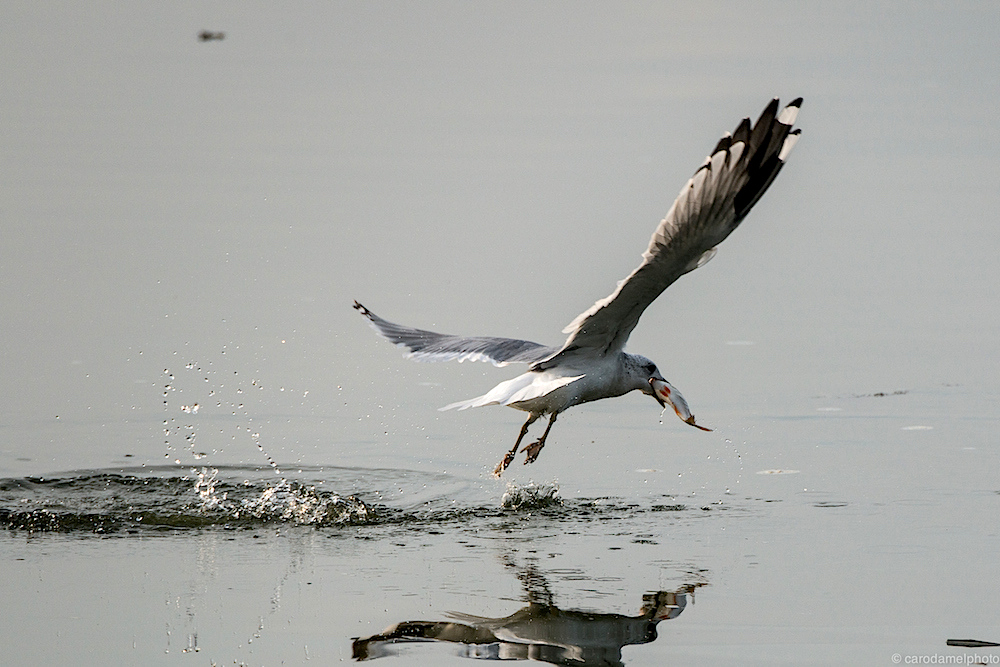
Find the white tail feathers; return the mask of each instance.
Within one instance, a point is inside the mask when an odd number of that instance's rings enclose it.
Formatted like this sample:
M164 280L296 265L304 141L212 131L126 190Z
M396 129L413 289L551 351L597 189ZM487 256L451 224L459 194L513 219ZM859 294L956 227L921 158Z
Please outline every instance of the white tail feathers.
M488 405L510 405L543 397L556 390L584 377L584 375L568 376L553 376L548 373L529 372L497 385L485 395L447 405L438 410L443 411L454 409L462 410L472 407L480 407Z

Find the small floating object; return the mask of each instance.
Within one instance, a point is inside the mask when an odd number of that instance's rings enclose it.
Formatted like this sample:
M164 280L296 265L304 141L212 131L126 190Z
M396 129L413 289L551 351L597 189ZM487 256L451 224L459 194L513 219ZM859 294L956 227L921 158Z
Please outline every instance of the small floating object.
M202 30L198 35L198 39L203 42L214 41L222 41L225 37L225 33L221 31L216 31Z
M774 475L793 474L797 474L801 472L798 470L771 469L769 470L765 470L759 471L755 474L764 475Z
M934 427L927 425L912 425L910 426L906 426L901 428L901 430L908 431L921 431L932 430Z
M1000 646L1000 643L968 639L948 639L946 643L949 646L972 647L991 647Z

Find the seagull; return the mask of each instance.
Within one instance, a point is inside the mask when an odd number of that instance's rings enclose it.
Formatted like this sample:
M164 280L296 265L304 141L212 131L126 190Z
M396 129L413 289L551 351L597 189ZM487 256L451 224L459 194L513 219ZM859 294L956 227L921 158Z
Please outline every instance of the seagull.
M800 129L792 129L803 99L798 97L780 111L777 97L767 105L755 123L744 117L732 134L726 133L687 183L655 231L639 265L612 292L575 318L562 332L569 335L559 348L524 340L495 337L463 337L407 327L384 320L355 300L354 306L380 335L406 351L406 357L427 361L458 360L488 361L499 367L512 363L529 363L528 372L501 383L482 396L446 405L441 410L459 409L502 404L529 413L514 444L493 471L498 478L514 460L530 426L545 414L550 418L540 438L522 449L525 465L536 461L559 414L577 404L620 396L635 390L653 397L664 410L669 405L682 421L706 432L711 430L697 423L681 393L662 376L655 363L646 357L625 352L626 341L646 308L677 278L706 264L716 254L717 246L738 226L771 185L800 136Z

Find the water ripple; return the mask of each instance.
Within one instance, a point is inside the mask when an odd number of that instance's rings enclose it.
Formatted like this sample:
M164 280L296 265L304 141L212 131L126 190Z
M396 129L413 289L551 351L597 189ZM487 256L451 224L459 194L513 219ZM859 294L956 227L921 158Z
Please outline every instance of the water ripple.
M568 521L613 520L646 513L690 511L684 504L654 502L646 506L613 498L563 500L555 484L508 485L499 502L485 499L475 483L440 474L410 471L334 468L299 469L300 480L277 476L271 469L236 467L188 469L165 467L110 471L86 471L51 477L0 479L0 528L31 533L95 533L102 534L213 528L248 529L270 526L308 526L319 528L389 525L422 528L473 521L524 520L539 516Z

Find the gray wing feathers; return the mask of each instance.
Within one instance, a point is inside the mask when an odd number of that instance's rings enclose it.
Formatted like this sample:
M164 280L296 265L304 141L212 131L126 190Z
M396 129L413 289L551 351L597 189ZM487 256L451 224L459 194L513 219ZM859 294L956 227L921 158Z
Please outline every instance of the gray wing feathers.
M417 360L430 361L458 360L488 361L498 366L503 366L509 363L532 363L552 355L558 348L544 346L530 341L493 337L461 337L412 328L389 322L377 316L355 300L354 308L360 311L380 335L396 345L408 351L406 356Z
M683 188L670 210L654 232L641 264L607 297L597 302L563 330L570 336L557 354L567 354L583 347L601 354L622 349L645 308L680 276L704 264L714 255L715 247L735 229L773 181L799 135L792 127L802 101L799 97L778 113L778 99L773 99L752 127L748 118L741 121L732 135L726 135Z

